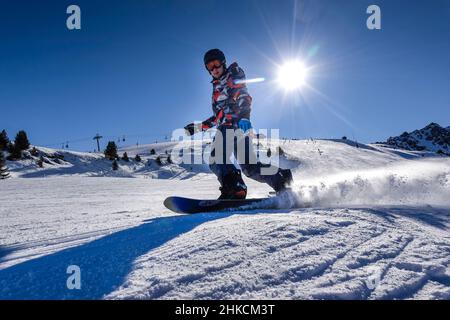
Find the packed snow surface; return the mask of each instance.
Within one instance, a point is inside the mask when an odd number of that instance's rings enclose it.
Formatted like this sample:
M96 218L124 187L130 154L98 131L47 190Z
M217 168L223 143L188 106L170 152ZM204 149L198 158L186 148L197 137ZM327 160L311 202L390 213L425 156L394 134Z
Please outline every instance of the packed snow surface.
M255 207L243 211L180 215L169 211L162 204L166 196L175 195L198 198L215 198L219 194L217 181L205 165L188 166L166 163L157 167L148 151L154 147L158 156L173 147L173 143L159 144L126 149L131 158L137 153L143 156L143 163L120 163L119 171L112 172L110 163L97 154L64 152L64 162L45 164L43 169L36 167L31 159L18 163L8 162L13 178L0 181L0 299L450 299L450 158L429 153L391 149L378 145L359 145L345 140L288 140L282 142L282 166L292 168L294 174L293 197L309 207L272 210ZM72 290L67 288L68 266L79 266L81 288ZM250 198L268 195L270 187L247 179Z

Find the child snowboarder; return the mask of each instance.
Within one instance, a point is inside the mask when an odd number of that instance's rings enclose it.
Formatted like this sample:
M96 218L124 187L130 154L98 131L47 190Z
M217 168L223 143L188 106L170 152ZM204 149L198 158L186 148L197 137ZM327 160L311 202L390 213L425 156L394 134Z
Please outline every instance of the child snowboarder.
M261 169L270 165L256 161L256 155L250 138L247 134L243 135L232 135L234 140L234 149L226 148L227 130L235 130L240 129L245 133L252 128L250 117L252 99L247 90L244 71L240 68L236 62L227 67L224 53L218 49L211 49L204 55L204 65L213 78L212 82L213 86L212 103L213 116L199 124L190 123L185 128L187 134L192 135L200 131L205 131L217 125L217 132L222 134L222 140L215 137L211 147L211 157L215 157L221 147L222 161L215 160L210 166L211 171L215 173L219 181L221 194L219 199L245 199L247 194L247 187L242 179L241 172L236 166L229 161L231 154L238 160L239 165L246 176L260 182L267 183L278 193L286 189L292 182L292 172L288 169L275 168L275 174L269 175L261 175ZM244 144L245 154L237 154L237 147L240 143Z

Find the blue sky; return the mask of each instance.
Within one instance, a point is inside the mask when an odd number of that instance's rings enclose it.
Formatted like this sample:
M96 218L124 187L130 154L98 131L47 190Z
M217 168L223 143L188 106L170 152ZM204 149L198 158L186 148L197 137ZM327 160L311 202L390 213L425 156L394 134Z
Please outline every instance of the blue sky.
M211 115L210 99L211 91L210 77L204 68L202 60L205 51L216 46L225 52L228 62L237 61L249 78L264 77L266 82L248 85L253 101L252 121L255 128L280 128L282 136L303 138L310 137L337 138L344 135L365 142L384 140L390 136L422 127L433 121L446 126L450 125L450 2L445 0L421 1L303 0L177 1L162 0L142 1L56 0L28 1L19 0L0 3L0 130L5 128L12 139L18 130L26 129L33 144L60 147L62 142L68 141L71 149L94 150L95 144L91 138L98 132L106 137L102 142L125 135L127 144L147 143L171 134L172 130L183 126L192 121L205 119ZM302 57L312 69L308 82L310 89L287 95L274 82L278 64L293 57ZM71 4L80 5L82 13L82 30L70 31L66 28L66 8ZM369 31L366 27L366 8L373 3L379 5L382 13L382 30Z

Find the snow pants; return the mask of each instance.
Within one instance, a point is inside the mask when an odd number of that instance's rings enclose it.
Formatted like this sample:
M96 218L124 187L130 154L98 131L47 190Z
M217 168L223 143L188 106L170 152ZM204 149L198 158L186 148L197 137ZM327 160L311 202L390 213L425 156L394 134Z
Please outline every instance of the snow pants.
M242 131L228 126L222 125L217 128L217 132L212 143L209 165L210 169L217 177L222 187L223 185L223 178L231 172L239 170L231 159L235 159L246 176L259 182L266 183L273 188L277 182L278 176L276 175L280 169L274 165L261 163L258 158L253 145L251 137L242 133Z

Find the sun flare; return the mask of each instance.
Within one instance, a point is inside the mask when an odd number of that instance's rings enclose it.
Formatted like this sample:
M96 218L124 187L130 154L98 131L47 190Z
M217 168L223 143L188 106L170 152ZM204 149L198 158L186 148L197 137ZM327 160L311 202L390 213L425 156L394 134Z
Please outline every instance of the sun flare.
M288 91L296 90L300 89L305 85L308 75L308 69L301 61L297 60L292 60L294 61L289 61L280 66L278 72L278 82L281 87Z

